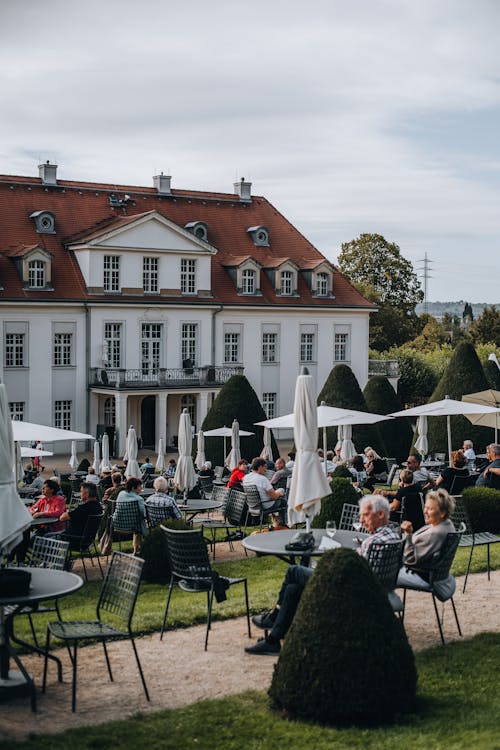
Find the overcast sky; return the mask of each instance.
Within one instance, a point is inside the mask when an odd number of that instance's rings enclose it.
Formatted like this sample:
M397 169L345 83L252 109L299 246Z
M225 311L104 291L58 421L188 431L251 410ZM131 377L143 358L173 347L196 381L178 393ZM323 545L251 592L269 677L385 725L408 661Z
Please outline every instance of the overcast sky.
M500 302L500 54L499 50L500 4L497 0L251 0L187 0L183 3L170 0L0 0L0 174L38 175L38 160L55 159L61 179L103 181L149 186L159 170L172 175L172 188L232 192L232 183L241 175L253 182L252 192L264 195L335 263L341 244L365 232L378 232L397 244L418 269L426 251L433 264L428 299Z

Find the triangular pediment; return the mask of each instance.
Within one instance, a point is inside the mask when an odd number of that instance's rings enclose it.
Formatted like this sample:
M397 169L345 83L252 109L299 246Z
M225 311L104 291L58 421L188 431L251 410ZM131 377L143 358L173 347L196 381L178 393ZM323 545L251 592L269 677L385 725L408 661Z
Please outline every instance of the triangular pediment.
M68 247L74 250L95 248L121 250L175 253L191 253L199 255L212 255L217 253L217 249L155 211L138 216L122 218L111 224L101 231L91 230L87 236L80 236L77 242L70 243Z

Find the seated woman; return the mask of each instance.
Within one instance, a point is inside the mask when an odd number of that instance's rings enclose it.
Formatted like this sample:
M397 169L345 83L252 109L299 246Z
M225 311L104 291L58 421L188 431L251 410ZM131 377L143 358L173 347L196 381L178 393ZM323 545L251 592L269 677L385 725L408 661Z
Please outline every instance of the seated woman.
M248 470L248 463L246 459L242 458L239 462L236 468L232 471L226 486L228 488L232 488L241 491L243 491L242 481Z
M428 575L426 571L434 562L435 556L439 553L448 533L456 532L454 526L449 517L453 512L455 507L455 500L442 488L427 493L424 510L425 525L415 532L411 521L403 521L401 527L405 540L403 559L404 564L399 573L397 585L401 586L412 583L428 582Z
M198 474L199 476L204 477L208 477L213 480L215 476L215 472L212 468L212 464L210 461L206 461L203 465Z
M466 477L471 476L467 467L468 462L462 450L452 451L451 458L451 466L444 469L436 481L436 486L446 490L448 492L450 492L455 477Z
M425 524L421 501L421 487L419 483L415 483L413 472L407 469L403 469L400 473L399 478L399 487L397 491L385 490L376 490L374 494L380 494L391 501L390 508L391 512L390 521L410 521L415 531ZM400 514L403 507L403 515Z
M47 479L43 482L42 495L28 510L34 518L59 518L66 510L66 501L64 496L59 493L59 485L55 480ZM23 563L30 544L30 528L23 533L23 540L16 546L11 557L15 557L18 563ZM59 532L64 530L67 524L63 521L57 521L57 522L45 525L37 526L35 533L37 535L43 535L48 532Z
M357 455L352 458L348 467L350 472L353 476L353 482L360 490L364 487L367 477L366 471L365 471L363 459L361 455Z
M142 486L142 480L131 476L125 483L125 489L119 492L116 502L116 507L113 516L113 527L118 531L129 531L133 533L133 545L134 555L138 555L140 550L141 536L146 535L148 530L145 519L145 512L144 501L140 494ZM130 507L131 504L136 504L139 512L139 526L136 528L130 528L130 521L133 511Z
M387 477L387 467L386 463L378 454L374 449L368 446L364 449L364 454L366 461L365 466L365 470L367 474L367 480L364 486L372 491L374 487L375 482L380 481L384 481Z

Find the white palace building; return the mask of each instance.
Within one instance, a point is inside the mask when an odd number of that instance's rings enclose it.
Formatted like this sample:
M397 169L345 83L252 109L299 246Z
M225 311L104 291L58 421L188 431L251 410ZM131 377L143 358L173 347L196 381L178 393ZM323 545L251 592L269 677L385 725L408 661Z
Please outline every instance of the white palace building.
M250 183L242 179L229 194L171 189L171 178L162 174L153 177L152 188L59 180L56 165L48 162L39 166L39 177L0 176L0 342L2 353L0 376L6 386L13 418L98 434L106 429L115 440L116 455L123 452L128 425L134 424L145 448L154 448L162 437L168 446L175 446L180 411L187 406L195 426L200 426L214 398L231 374L244 373L257 393L269 417L292 411L296 377L302 365L307 365L320 389L335 363L349 363L362 388L367 381L369 316L376 308L364 299L331 263L263 197L252 195Z

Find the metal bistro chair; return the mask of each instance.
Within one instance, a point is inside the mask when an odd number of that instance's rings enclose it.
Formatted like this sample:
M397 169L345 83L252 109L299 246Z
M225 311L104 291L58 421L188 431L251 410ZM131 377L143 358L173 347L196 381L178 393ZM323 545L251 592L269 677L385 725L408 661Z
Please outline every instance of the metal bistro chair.
M399 465L395 461L395 459L385 459L389 466L389 462L393 462L389 468L387 477L385 482L375 482L373 486L376 488L384 487L387 489L391 489L396 475L399 469Z
M225 498L225 505L223 509L223 520L211 519L202 520L201 525L203 533L206 530L210 532L210 537L208 543L213 552L213 558L215 561L215 554L216 544L221 542L229 544L229 549L234 550L233 542L242 540L246 537L242 527L246 519L247 509L246 494L232 488L227 491ZM226 531L226 536L220 539L216 538L217 529L222 529ZM226 494L226 488L215 488L213 490L221 490ZM246 548L244 548L246 557L248 554Z
M487 549L487 570L488 580L490 580L490 544L500 543L500 536L494 534L490 532L477 532L473 529L462 497L458 496L454 496L455 502L455 510L451 517L456 529L463 527L463 532L460 539L459 546L466 547L470 547L470 553L462 593L464 593L466 587L472 559L474 548L486 545Z
M146 698L150 698L132 632L131 625L140 583L144 560L119 552L114 552L100 594L96 610L96 621L57 621L48 623L43 680L43 692L46 688L47 668L47 659L51 635L73 646L72 660L72 712L76 709L77 664L78 645L80 641L95 640L102 642L110 680L113 681L113 677L106 645L106 639L128 637L131 641ZM126 628L117 628L114 623L126 622ZM105 612L109 623L100 618Z
M474 486L477 479L477 477L473 475L465 476L458 476L453 477L453 479L450 488L449 494L456 496L461 495L464 489Z
M183 531L179 530L174 530L161 526L166 536L167 542L167 552L170 568L171 576L160 636L162 640L166 625L173 587L177 584L181 590L190 593L206 593L207 601L207 625L204 649L207 650L209 632L211 628L212 610L214 596L220 585L224 590L233 585L242 583L244 587L248 635L251 639L247 578L231 578L219 576L211 568L206 544L201 529Z
M249 517L259 518L259 525L261 530L264 523L264 519L270 515L271 511L265 508L263 504L257 487L253 485L245 485L243 489L246 499L248 508L245 525L249 525ZM278 511L272 511L273 513Z
M355 530L364 533L368 533L366 528L362 526L359 520L359 505L345 503L343 506L339 525L339 529L352 531ZM358 524L355 528L354 524Z
M404 608L402 601L395 591L398 574L401 567L403 551L404 541L402 540L398 542L372 543L369 548L367 557L367 561L373 573L382 586L387 595L390 604L395 613L401 616Z
M143 519L137 500L129 500L121 502L117 501L115 509L112 516L111 525L112 533L120 536L125 535L142 535L142 523ZM119 537L119 544L121 550L121 541Z
M213 482L211 478L207 476L198 476L198 482L201 498L208 500L212 500Z
M155 528L165 521L175 517L169 512L168 508L156 505L149 505L146 501L145 506L145 514L147 526L151 530Z
M69 543L68 560L71 564L74 555L82 560L83 568L86 581L88 581L88 577L85 562L85 555L89 556L92 566L94 565L94 556L96 557L102 579L104 575L100 560L100 556L96 546L96 536L103 518L103 514L98 515L90 515L87 519L81 536L76 535L72 535L65 533L64 537Z

